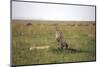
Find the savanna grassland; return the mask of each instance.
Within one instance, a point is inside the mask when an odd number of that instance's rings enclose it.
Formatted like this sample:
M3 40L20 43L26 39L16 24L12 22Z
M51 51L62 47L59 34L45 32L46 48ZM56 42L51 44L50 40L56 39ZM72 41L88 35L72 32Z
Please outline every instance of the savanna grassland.
M95 22L91 21L39 21L17 20L12 20L11 24L12 40L12 63L13 65L17 65L38 64L61 63L66 62L71 62L88 61L95 61L96 59L96 54L95 52L96 48L95 31ZM65 39L69 45L69 48L66 50L57 49L57 44L55 38L55 25L57 25L60 29L62 32ZM31 47L46 47L44 46L49 46L49 48L39 49L34 49L30 50ZM31 24L28 24L29 23Z

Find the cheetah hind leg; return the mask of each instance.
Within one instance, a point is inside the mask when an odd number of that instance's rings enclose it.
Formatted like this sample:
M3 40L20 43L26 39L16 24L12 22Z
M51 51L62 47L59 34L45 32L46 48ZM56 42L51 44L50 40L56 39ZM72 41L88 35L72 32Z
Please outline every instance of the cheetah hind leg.
M65 41L63 44L63 49L68 49L68 45Z

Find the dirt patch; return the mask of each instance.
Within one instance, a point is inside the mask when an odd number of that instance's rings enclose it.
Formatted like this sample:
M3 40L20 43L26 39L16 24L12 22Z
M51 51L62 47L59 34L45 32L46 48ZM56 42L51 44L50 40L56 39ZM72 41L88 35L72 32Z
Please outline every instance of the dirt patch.
M29 48L30 50L37 49L47 49L51 46L33 46Z

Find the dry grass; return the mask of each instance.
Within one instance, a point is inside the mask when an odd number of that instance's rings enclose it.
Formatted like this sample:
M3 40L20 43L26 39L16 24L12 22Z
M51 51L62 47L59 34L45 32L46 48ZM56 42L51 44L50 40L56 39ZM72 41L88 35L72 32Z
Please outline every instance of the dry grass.
M55 63L69 62L86 61L94 61L96 56L95 55L95 23L92 21L89 22L85 21L68 21L23 21L13 20L11 24L12 28L12 47L13 51L12 52L13 56L12 61L14 65L34 64L38 64ZM69 44L69 49L67 50L61 50L57 49L56 45L55 34L55 25L59 25L58 26L63 33L64 37L67 41ZM49 48L45 49L38 49L28 50L33 46L35 47L50 46ZM30 23L32 23L32 25L27 25L27 22Z

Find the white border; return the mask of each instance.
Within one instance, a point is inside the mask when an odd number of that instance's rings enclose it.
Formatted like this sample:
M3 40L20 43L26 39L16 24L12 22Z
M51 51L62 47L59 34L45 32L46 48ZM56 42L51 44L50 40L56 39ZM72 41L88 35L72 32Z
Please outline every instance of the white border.
M9 67L10 65L10 0L0 0L0 67ZM97 61L95 62L90 62L76 63L61 64L46 65L38 65L38 67L53 67L51 66L56 67L67 67L65 66L70 67L77 67L75 66L80 67L86 67L84 66L89 67L87 66L95 67L99 67L100 63L100 51L99 53L100 49L100 43L99 39L100 35L100 29L99 31L100 27L100 3L99 5L100 1L100 0L35 0L38 1L43 1L50 2L65 3L80 4L81 4L96 5L97 7ZM34 67L36 67L35 65Z

